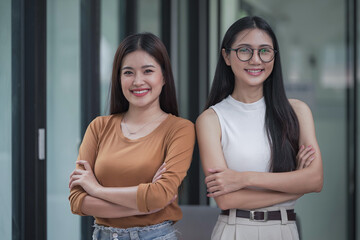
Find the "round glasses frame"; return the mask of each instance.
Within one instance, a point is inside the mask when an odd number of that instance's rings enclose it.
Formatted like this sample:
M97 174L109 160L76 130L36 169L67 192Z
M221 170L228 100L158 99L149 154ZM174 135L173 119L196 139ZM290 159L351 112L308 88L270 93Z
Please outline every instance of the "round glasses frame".
M249 58L246 60L244 60L240 59L239 54L238 56L239 49L243 49L245 47L240 47L235 49L231 48L226 49L229 51L235 51L236 53L237 58L241 61L244 62L250 61L253 56L254 52L254 50L257 50L258 55L261 61L265 63L269 63L270 62L274 59L276 54L278 51L272 48L266 48L267 49L271 49L274 53L271 59L267 61L264 61L261 56L259 50L264 49L264 48L256 49L250 48L248 47L246 48L251 50L251 54Z

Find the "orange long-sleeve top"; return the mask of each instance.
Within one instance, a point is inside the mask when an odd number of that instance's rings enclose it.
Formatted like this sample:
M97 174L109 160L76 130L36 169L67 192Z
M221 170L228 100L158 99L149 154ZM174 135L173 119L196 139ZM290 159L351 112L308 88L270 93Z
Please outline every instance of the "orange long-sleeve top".
M122 132L121 127L122 113L113 115L98 117L89 124L80 147L78 159L88 161L99 183L105 187L123 187L138 186L137 197L137 206L140 212L147 212L161 208L165 208L153 214L116 218L103 218L95 217L97 224L113 227L124 228L157 224L167 220L176 221L182 219L182 212L176 201L167 206L168 202L178 193L178 189L190 166L195 140L194 123L170 114L158 127L149 134L138 139L132 140L125 137ZM79 215L86 215L81 212L82 203L87 193L79 185L71 189L69 198L72 212ZM151 183L155 173L165 161L167 170L162 174L162 178L154 183Z

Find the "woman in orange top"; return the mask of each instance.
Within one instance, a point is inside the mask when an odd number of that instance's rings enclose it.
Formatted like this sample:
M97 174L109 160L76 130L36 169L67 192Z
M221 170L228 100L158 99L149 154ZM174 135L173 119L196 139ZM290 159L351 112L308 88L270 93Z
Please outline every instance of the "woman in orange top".
M159 38L149 33L130 35L122 42L116 52L113 65L110 109L111 115L99 117L91 122L86 132L78 153L77 168L71 173L69 186L72 190L69 197L72 213L80 215L90 215L95 217L96 221L93 239L151 239L162 237L169 239L176 239L176 234L172 224L182 218L181 210L175 200L178 193L178 189L190 165L192 156L195 138L194 125L189 121L178 117L178 111L173 76L168 55L165 47Z

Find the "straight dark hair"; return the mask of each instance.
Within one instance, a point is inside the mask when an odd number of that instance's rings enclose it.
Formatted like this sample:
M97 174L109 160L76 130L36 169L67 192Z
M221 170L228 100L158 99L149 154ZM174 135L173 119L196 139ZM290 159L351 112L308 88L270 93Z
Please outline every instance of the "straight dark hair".
M299 126L298 119L286 96L283 81L280 59L280 51L275 55L274 64L272 72L264 82L263 91L266 107L265 122L265 126L270 144L271 148L271 161L270 170L273 172L284 172L291 171L296 169L296 156L299 150ZM207 108L220 102L234 91L235 79L234 74L230 66L227 66L221 53L223 48L228 53L238 34L244 30L249 29L259 29L267 33L272 39L275 50L279 51L278 43L275 35L268 23L262 18L255 16L249 16L240 19L231 25L224 37L221 45L219 57L210 93L206 107Z
M153 57L161 67L165 83L159 96L160 106L163 111L178 116L178 111L175 87L173 75L169 57L166 48L160 39L152 33L137 33L139 34L134 34L127 37L121 42L115 54L113 65L111 85L110 108L110 114L114 114L123 113L127 111L129 107L129 103L123 93L121 86L121 70L124 57L130 53L139 50L143 50Z

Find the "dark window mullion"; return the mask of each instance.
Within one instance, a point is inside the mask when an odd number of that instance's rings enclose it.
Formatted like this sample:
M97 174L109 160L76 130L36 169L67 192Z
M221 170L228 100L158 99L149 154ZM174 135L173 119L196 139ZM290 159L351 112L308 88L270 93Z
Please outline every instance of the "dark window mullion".
M44 155L40 161L39 156L39 140L38 135L39 129L46 130L46 0L13 0L12 5L12 96L13 113L12 118L13 125L12 130L12 148L13 155L12 168L13 184L12 188L13 204L13 220L12 224L13 234L13 239L22 239L25 237L32 239L46 239L46 160ZM43 149L45 152L45 135L43 141Z
M100 0L81 0L81 135L83 137L88 125L94 118L100 114L100 68ZM81 239L87 240L92 238L92 233L93 217L82 217L81 222Z

